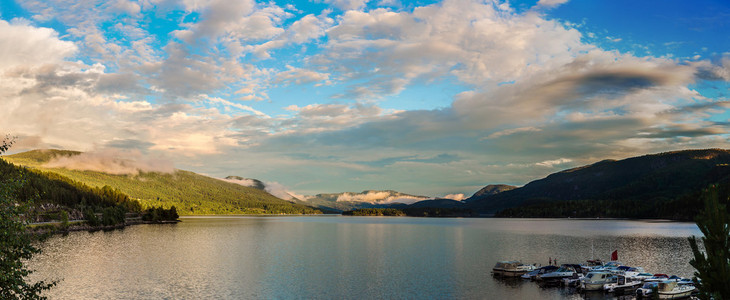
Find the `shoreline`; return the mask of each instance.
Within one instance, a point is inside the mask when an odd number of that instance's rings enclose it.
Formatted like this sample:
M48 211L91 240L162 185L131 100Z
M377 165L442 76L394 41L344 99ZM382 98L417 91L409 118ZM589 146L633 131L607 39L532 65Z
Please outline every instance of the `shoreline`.
M79 220L69 221L77 223L62 229L60 222L30 223L27 228L30 233L36 235L46 235L65 234L70 232L83 231L95 232L96 231L104 231L122 229L129 226L147 224L176 224L183 221L179 220L171 221L149 221L135 220L114 225L104 226L91 226L85 223L87 221Z

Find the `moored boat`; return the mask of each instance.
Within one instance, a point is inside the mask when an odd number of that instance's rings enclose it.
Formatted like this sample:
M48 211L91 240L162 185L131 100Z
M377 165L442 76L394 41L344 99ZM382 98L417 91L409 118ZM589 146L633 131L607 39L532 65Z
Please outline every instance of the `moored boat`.
M534 270L524 274L521 277L524 279L528 279L535 280L537 276L541 275L542 274L548 273L558 269L559 267L551 265L546 266L540 267Z
M551 272L539 275L535 278L540 281L558 281L564 278L572 277L577 275L578 271L576 271L573 265L563 264L561 267Z
M623 275L616 275L616 282L608 283L603 286L604 291L617 294L624 294L628 292L633 292L643 284L640 280L636 280L630 277Z
M590 291L603 290L605 284L611 283L615 283L617 279L615 275L609 272L605 271L592 271L585 275L583 279L580 284L581 289L585 291Z
M646 281L642 286L642 287L637 289L635 293L637 297L638 298L642 298L651 297L653 293L655 288L658 286L659 282L657 281Z
M513 277L517 277L529 272L535 270L535 265L525 265L518 261L501 261L496 263L492 270L494 275L496 276Z
M678 281L672 280L666 280L668 281L659 282L657 291L659 299L680 299L689 297L696 289L693 284L679 284Z

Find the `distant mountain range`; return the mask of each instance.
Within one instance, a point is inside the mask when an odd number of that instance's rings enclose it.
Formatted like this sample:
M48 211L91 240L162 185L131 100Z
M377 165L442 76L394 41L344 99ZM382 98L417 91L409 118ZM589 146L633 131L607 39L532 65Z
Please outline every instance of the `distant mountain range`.
M310 206L294 203L277 198L261 189L228 182L187 171L163 168L167 172L133 172L137 166L131 161L85 156L81 152L54 150L35 150L1 157L8 162L42 172L50 172L95 188L108 186L121 192L138 201L144 206L158 206L169 207L174 205L180 215L223 214L304 214L321 213L321 211ZM264 185L260 181L256 180L253 185Z
M605 160L589 165L565 170L531 182L520 188L503 188L500 192L492 193L501 189L489 185L466 200L466 206L483 214L496 214L501 216L544 217L594 217L598 216L613 217L691 219L695 214L702 203L699 199L700 191L711 184L727 182L730 177L730 151L719 149L677 151L648 155L620 160Z
M389 190L367 190L359 193L349 192L340 193L318 194L314 196L308 196L296 203L311 205L321 209L338 212L364 208L385 208L404 207L410 204L433 199L431 197L411 195Z
M719 183L725 196L730 194L730 150L706 149L668 152L618 160L608 160L551 174L520 187L498 184L486 186L464 201L459 201L406 194L395 191L368 190L358 193L349 192L299 196L288 201L273 196L265 183L260 180L235 176L217 179L190 172L155 166L152 170L126 174L130 167L137 168L132 162L115 161L111 172L105 172L88 166L93 158L83 157L81 152L54 150L36 150L2 157L9 162L44 172L50 172L96 188L109 186L137 200L144 206L177 206L179 214L226 214L339 212L363 208L434 209L456 208L481 214L509 217L596 217L659 218L691 220L702 206L700 195L702 190L712 184ZM66 166L85 163L75 169Z

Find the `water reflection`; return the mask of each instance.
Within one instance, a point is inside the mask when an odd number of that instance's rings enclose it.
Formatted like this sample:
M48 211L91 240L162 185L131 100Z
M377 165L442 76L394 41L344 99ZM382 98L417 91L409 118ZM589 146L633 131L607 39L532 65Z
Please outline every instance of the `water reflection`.
M36 279L64 279L48 294L52 298L63 299L86 298L226 298L343 298L374 299L391 298L490 299L604 299L606 295L578 294L571 289L543 287L520 279L496 279L490 275L491 268L497 260L518 259L528 263L547 264L549 258L557 258L559 263L580 263L595 256L606 259L613 250L619 250L619 259L627 264L643 266L648 271L690 276L693 271L688 262L692 255L685 236L700 233L692 223L656 223L628 221L477 219L372 218L322 216L318 217L208 217L188 218L176 225L142 225L111 232L78 232L52 238L43 244L44 253L31 262Z

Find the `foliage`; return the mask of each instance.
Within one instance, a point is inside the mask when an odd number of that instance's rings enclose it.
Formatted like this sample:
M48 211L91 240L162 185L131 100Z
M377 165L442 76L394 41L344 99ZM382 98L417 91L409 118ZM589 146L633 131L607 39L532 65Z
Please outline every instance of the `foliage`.
M87 207L83 212L84 217L86 220L87 224L93 227L95 227L101 225L101 221L98 217L93 209L94 208Z
M359 209L348 211L343 212L342 215L353 216L407 216L402 210L391 208L362 208L364 209Z
M542 179L531 182L523 187L493 195L468 199L467 206L483 213L497 213L497 216L512 217L604 217L627 218L658 218L678 220L692 220L703 206L699 196L705 187L718 182L730 182L730 151L718 149L705 150L688 150L635 157L619 161L605 161L552 174Z
M93 188L69 178L50 172L44 172L37 170L29 170L19 167L0 159L0 173L3 177L10 178L15 178L21 176L25 176L26 180L26 184L18 190L18 196L21 201L25 201L30 199L36 195L40 195L40 200L46 203L53 203L69 208L90 206L95 207L104 207L121 205L130 211L141 211L141 205L136 201L131 200L127 195L109 186L104 186L100 188Z
M23 177L12 178L0 177L0 299L45 299L40 293L55 286L55 282L47 283L42 281L34 283L26 282L26 277L32 273L24 263L41 250L33 246L34 237L26 231L26 222L23 218L24 214L28 212L29 202L20 202L17 192L23 188L25 181ZM6 138L0 147L0 154L8 149L9 145Z
M699 297L703 299L730 299L730 253L730 214L726 206L719 202L718 187L711 187L704 195L705 208L696 218L697 225L704 235L701 239L704 246L704 252L700 251L696 236L690 237L688 241L695 257L689 262L695 269L695 284L700 292Z
M478 216L473 210L465 208L454 208L432 207L408 207L402 209L407 216L424 217L467 217Z
M142 218L145 221L159 222L162 221L176 221L179 217L175 206L173 206L169 209L165 209L161 207L151 208L144 211Z
M457 208L445 208L423 207L408 207L403 209L389 208L365 208L342 212L342 215L355 216L403 216L426 217L465 217L474 216L473 211L469 209Z
M53 150L36 150L4 157L7 161L23 165L31 169L35 172L67 179L73 182L87 185L93 189L103 189L108 186L122 194L128 195L135 201L129 203L139 202L140 206L138 210L134 207L129 211L140 211L144 209L160 206L164 208L175 206L178 214L183 215L227 214L317 214L322 212L306 205L292 203L275 197L261 190L232 183L196 174L192 172L178 170L171 174L161 173L141 173L137 175L116 175L93 171L82 171L59 168L47 168L43 165L54 157L60 155L68 156L79 154L75 152Z
M107 207L102 211L102 215L101 224L105 226L111 226L120 224L124 224L125 220L125 211L124 207L118 206L114 207Z

